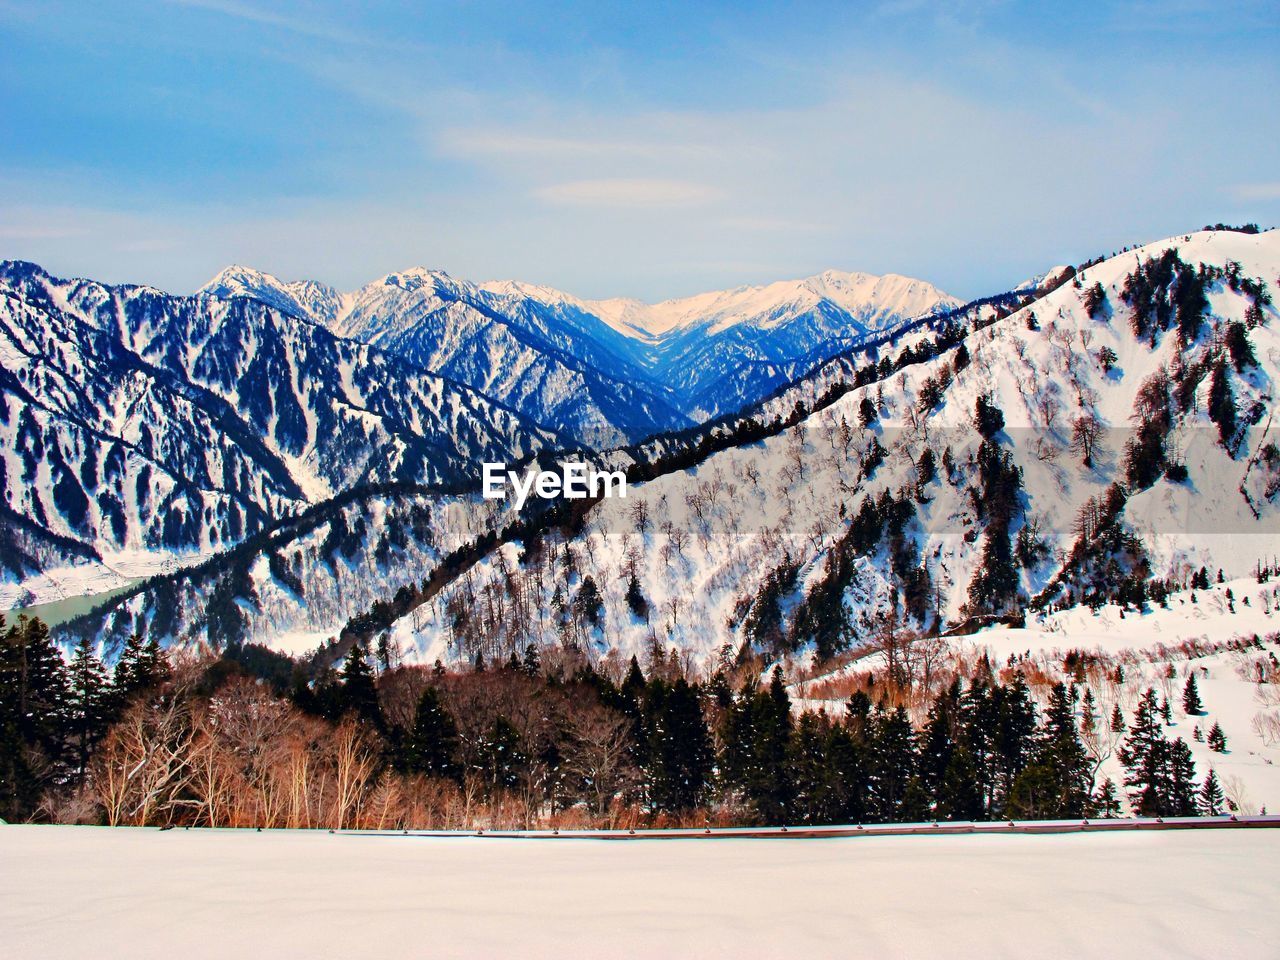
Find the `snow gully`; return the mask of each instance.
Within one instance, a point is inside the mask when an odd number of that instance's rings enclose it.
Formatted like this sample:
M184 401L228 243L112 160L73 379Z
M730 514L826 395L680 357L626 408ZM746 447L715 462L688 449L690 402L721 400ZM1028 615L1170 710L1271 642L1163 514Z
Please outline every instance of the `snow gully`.
M515 508L522 509L531 492L544 499L564 498L569 499L627 497L627 484L625 472L593 470L584 462L566 462L560 464L560 471L547 470L527 472L522 476L515 471L508 471L504 462L484 462L482 466L482 492L485 499L506 499L508 483L515 494Z

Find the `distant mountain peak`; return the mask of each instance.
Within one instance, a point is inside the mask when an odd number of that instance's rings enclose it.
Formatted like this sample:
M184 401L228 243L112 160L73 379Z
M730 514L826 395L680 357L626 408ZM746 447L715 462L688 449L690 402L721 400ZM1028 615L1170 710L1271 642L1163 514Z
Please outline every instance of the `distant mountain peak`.
M401 269L347 293L316 282L284 281L264 271L233 264L200 290L206 296L255 298L288 313L325 325L339 336L381 346L424 368L442 372L529 413L540 423L557 423L560 416L572 416L571 431L597 445L638 439L655 431L683 428L692 420L729 411L763 396L814 363L871 335L880 335L908 321L961 304L923 279L830 269L809 277L707 292L650 304L631 298L587 300L546 285L514 280L472 282L424 265Z

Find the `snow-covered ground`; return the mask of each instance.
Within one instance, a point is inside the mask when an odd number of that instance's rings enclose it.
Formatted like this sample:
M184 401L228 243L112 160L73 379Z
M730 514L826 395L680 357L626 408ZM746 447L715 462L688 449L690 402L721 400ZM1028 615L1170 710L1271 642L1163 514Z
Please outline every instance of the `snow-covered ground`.
M1151 244L1087 268L1078 288L1070 282L1008 316L969 333L964 344L969 361L960 367L952 350L854 390L775 437L722 450L690 468L631 485L626 499L601 500L566 550L572 573L554 562L526 563L516 545L502 545L394 627L401 648L424 662L472 659L477 644L459 636L457 611L495 611L471 632L482 640L497 637L495 655L561 639L562 625L546 613L590 575L604 599L599 625L578 641L644 658L657 642L705 663L746 640L747 615L771 576L785 566L798 567L793 584L778 600L785 626L801 596L812 592L863 501L918 488L908 529L944 620L961 622L982 554L985 520L975 508L977 432L972 424L978 397L990 396L1005 420L1000 442L1022 473L1023 520L1045 548L1039 561L1020 571L1022 593L1034 598L1065 568L1086 505L1126 478L1124 457L1145 385L1209 358L1228 326L1258 308L1266 322L1247 331L1258 366L1227 374L1237 407L1260 415L1229 456L1207 411L1208 377L1192 391L1194 403L1173 418L1168 451L1189 471L1185 483L1162 479L1127 500L1121 519L1143 544L1152 576L1184 582L1201 567L1239 579L1274 559L1280 539L1279 481L1259 458L1274 440L1270 408L1280 374L1280 325L1274 305L1259 306L1223 279L1206 285L1206 322L1195 343L1183 348L1176 334L1136 338L1123 291L1140 263L1173 250L1189 265L1208 265L1271 283L1280 260L1280 234L1201 232ZM860 620L886 611L897 585L888 574L889 552L884 548L850 561L857 572L842 594L849 621L864 634L870 629ZM1074 424L1084 411L1104 432L1088 468L1073 444ZM785 415L805 396L791 389L762 409L762 418ZM633 574L652 614L636 617L624 598ZM921 488L919 464L925 449L943 464ZM947 383L935 408L922 408L921 398L927 382ZM1084 298L1095 282L1105 292L1106 307L1091 315ZM887 453L875 470L864 469L872 439ZM863 401L879 413L871 430L861 428ZM1104 348L1116 357L1115 364L1098 360ZM899 341L884 353L895 356L907 346Z
M1079 686L1095 696L1098 734L1085 743L1097 766L1096 783L1110 777L1122 794L1125 772L1115 753L1123 737L1108 732L1108 719L1117 703L1127 724L1132 721L1138 697L1150 687L1170 700L1172 722L1164 728L1167 738L1181 737L1191 749L1200 779L1215 770L1230 800L1245 814L1280 811L1280 693L1272 679L1273 657L1280 657L1280 581L1246 577L1213 584L1206 590L1174 592L1166 607L1150 606L1141 614L1109 604L1095 611L1083 606L1045 614L1032 614L1023 628L996 626L950 641L949 655L972 658L985 652L997 668L1023 657L1048 680L1078 681L1064 666L1069 653L1100 658ZM828 673L818 673L790 686L796 709L843 714L846 692L831 681L884 666L884 655L874 652ZM1182 690L1193 672L1204 710L1191 716L1181 709ZM1210 750L1205 740L1216 722L1227 736L1228 749L1221 753ZM1108 676L1117 664L1124 670L1124 681L1117 685ZM1033 684L1033 693L1043 707L1048 688ZM1254 638L1259 645L1230 649ZM1269 682L1257 682L1260 664ZM812 657L796 665L812 669Z
M78 598L105 595L127 588L141 579L173 572L182 567L201 562L208 557L209 551L177 554L170 551L133 549L117 551L103 551L103 561L87 562L52 568L18 583L0 579L0 610L8 610L17 606L43 605Z
M1049 957L1274 958L1280 941L1280 830L1234 830L1038 836L891 837L841 840L631 841L456 839L314 833L0 826L0 954L10 957L180 958L537 957L576 958L980 957L984 959Z

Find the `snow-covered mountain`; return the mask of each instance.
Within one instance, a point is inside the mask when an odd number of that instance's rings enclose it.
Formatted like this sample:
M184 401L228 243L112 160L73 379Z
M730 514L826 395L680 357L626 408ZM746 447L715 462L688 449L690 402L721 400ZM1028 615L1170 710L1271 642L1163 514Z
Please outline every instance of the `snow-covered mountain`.
M204 555L236 543L271 522L362 484L472 480L483 459L516 460L546 446L604 449L636 442L659 431L689 428L708 414L754 402L841 348L947 300L931 286L897 278L831 277L717 295L650 308L680 320L657 335L619 319L618 313L544 287L512 282L476 285L428 270L403 270L347 294L312 281L286 282L247 267L229 267L194 297L172 297L153 289L56 279L30 263L11 262L0 267L3 378L8 402L2 470L5 600L39 601L107 589L163 568L169 557Z
M202 288L203 295L225 298L250 296L326 326L339 336L376 346L417 366L460 381L591 447L604 447L630 442L661 430L685 427L693 422L673 407L670 395L638 364L631 341L568 300L543 302L514 287L486 290L438 271L416 269L390 274L351 293L341 294L314 283L285 283L267 274L233 266Z
M153 289L57 279L30 263L0 263L0 512L3 516L0 567L18 579L75 560L105 559L127 551L202 552L229 546L260 529L269 521L356 486L374 483L448 484L474 480L474 463L485 458L514 459L567 441L471 389L369 345L337 337L321 326L258 300L172 297Z
M401 644L429 658L491 655L565 635L627 653L672 646L705 657L746 644L774 653L822 645L829 653L865 639L887 615L921 628L1066 603L1143 596L1156 580L1184 584L1199 567L1241 577L1273 559L1280 532L1280 459L1271 419L1280 364L1280 339L1268 290L1280 271L1280 232L1253 236L1225 231L1193 234L1142 247L1093 266L1018 311L979 308L958 343L926 350L927 330L884 347L874 374L827 406L764 441L733 446L634 488L627 501L602 501L564 548L541 551L531 563L516 543L504 546L396 625ZM814 393L800 384L771 401L758 419L780 418ZM573 604L588 576L601 596L597 621L584 621ZM633 578L649 613L641 617L627 595Z
M596 448L636 441L659 431L683 427L758 400L822 360L871 336L923 315L957 306L958 302L926 282L904 277L830 272L806 279L711 293L650 305L630 300L585 301L545 286L509 281L473 284L437 271L414 269L391 274L352 293L339 293L314 282L288 283L249 268L231 267L201 289L212 297L249 296L318 321L341 335L375 344L429 369L438 370Z
M181 609L173 637L198 638L209 597L252 587L241 637L299 648L325 636L387 630L411 658L463 659L567 640L619 655L673 647L704 659L750 646L771 655L841 651L896 623L905 629L934 629L1010 615L1040 616L1071 602L1158 604L1161 591L1188 583L1201 566L1237 578L1272 560L1280 534L1280 462L1271 416L1280 368L1280 335L1269 290L1280 273L1280 235L1215 231L1172 238L1090 265L1044 294L1007 295L906 327L833 358L756 408L698 431L607 454L607 462L630 467L634 482L627 500L601 500L584 515L518 530L501 503L463 512L472 534L458 521L442 527L430 550L389 547L374 523L353 540L349 567L384 581L381 606L344 606L341 580L315 551L328 535L326 520L302 537L285 534L272 545L280 560L307 570L306 602L281 587L261 553L198 582L177 577L168 589ZM144 618L155 606L155 593L142 592L117 606ZM342 530L372 512L370 503L349 503Z

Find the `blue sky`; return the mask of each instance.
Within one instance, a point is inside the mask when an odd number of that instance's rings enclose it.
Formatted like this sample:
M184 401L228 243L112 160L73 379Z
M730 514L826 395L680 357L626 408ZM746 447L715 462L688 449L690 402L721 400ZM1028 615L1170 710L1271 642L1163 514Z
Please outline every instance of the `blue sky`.
M191 290L232 261L351 287L404 267L422 264L474 279L519 278L590 296L664 297L839 268L919 275L962 297L986 294L1054 265L1223 220L1280 224L1280 9L1274 2L1047 4L968 2L798 3L413 3L363 4L221 0L73 3L0 0L0 256L37 260L57 273Z

